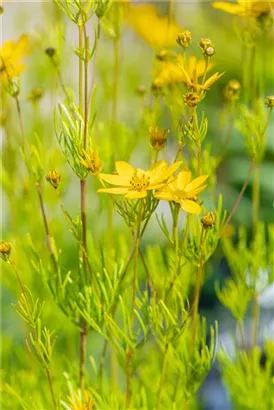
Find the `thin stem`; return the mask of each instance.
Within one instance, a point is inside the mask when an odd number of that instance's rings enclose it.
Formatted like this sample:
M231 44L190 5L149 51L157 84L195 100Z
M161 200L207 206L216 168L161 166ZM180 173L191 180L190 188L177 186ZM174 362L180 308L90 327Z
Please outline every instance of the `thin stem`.
M243 321L241 320L240 320L236 323L238 323L239 331L241 342L243 348L246 349L245 336Z
M232 210L227 218L225 223L222 229L221 234L221 236L224 230L224 229L228 224L236 211L239 204L249 182L251 175L252 172L255 165L254 161L252 160L249 168L247 176L245 180L242 188L240 192L232 209Z
M85 201L86 181L87 180L80 180L80 200L81 212L82 232L83 252L82 251L84 265L84 269L86 268L87 250L87 227L86 218Z
M46 368L46 372L48 380L50 390L53 403L55 409L57 409L57 405L54 393L53 387L53 383L52 376L50 368Z
M136 303L137 281L138 283L138 258L139 252L140 238L138 237L136 238L135 247L134 261L133 282L133 287L132 302L131 319L132 327L133 329L134 319L134 311Z
M119 69L119 37L117 37L113 40L114 64L114 69L113 90L113 95L112 116L112 122L115 124L117 121L117 113L118 93L118 89Z
M180 144L178 148L173 162L175 163L178 159L182 149L182 146L181 148Z
M56 273L57 271L58 273L58 266L54 253L52 245L51 237L48 223L45 210L43 199L40 182L36 182L36 189L37 191L40 204L40 208L42 215L45 230L47 243L53 267Z
M79 375L79 380L80 389L83 389L84 385L85 364L86 356L86 344L87 334L87 330L86 326L83 326L80 331L80 356Z
M21 108L20 103L18 97L15 98L17 112L18 114L19 121L21 134L23 139L23 145L24 147L25 135L23 122Z
M201 175L200 174L201 162L201 147L200 134L198 122L197 109L195 106L193 109L191 109L194 127L195 133L195 137L197 149L197 176Z
M21 292L25 297L25 298L27 302L27 299L23 283L22 282L16 268L14 263L9 260L8 259L8 263L12 268L14 272L20 288Z
M258 163L254 168L252 190L252 219L253 233L257 232L256 231L256 228L259 217L260 197L260 169Z
M82 115L83 107L83 62L81 58L79 56L79 86L78 90L79 94L79 110ZM79 49L82 50L83 48L83 27L81 23L78 27L79 31L78 30L79 40Z
M205 70L203 75L202 84L206 83L205 82L208 70L209 61L209 57L207 56L203 57L205 58Z
M128 408L130 404L131 396L131 367L132 351L129 347L127 350L126 357L126 408Z
M165 376L167 364L168 350L169 344L168 346L168 342L165 347L163 361L161 374L160 379L159 387L158 387L156 403L156 410L159 410L160 408L161 400L161 396L163 388Z
M257 345L258 332L259 320L260 312L260 308L258 298L259 297L255 294L253 298L253 322L252 329L251 342L251 346L254 347Z
M201 289L203 280L203 269L204 259L203 261L204 255L204 244L207 234L207 230L206 232L203 227L201 232L200 251L200 258L198 268L194 292L194 295L192 307L192 314L193 318L192 325L192 339L191 337L192 345L192 349L194 349L195 345L197 329L198 315L199 302L200 294Z

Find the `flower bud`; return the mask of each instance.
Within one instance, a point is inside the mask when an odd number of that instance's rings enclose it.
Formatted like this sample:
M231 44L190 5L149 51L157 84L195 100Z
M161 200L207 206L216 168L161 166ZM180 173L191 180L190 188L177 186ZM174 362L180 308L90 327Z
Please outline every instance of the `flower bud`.
M199 45L204 52L207 48L212 47L213 49L213 45L211 40L207 38L201 38L200 41Z
M198 95L198 94L190 92L191 93L188 93L183 96L183 100L184 104L192 108L197 106L201 100L201 96Z
M156 95L163 94L163 84L161 79L155 78L152 83L151 87L152 93Z
M231 100L238 99L240 95L240 93L241 85L239 81L235 80L230 80L224 89L224 96L227 100Z
M8 261L10 254L11 250L11 246L9 242L3 241L1 241L0 246L0 254L2 259L6 261Z
M204 51L205 55L209 57L211 57L215 54L215 50L214 47L210 46L211 47L207 47Z
M61 175L55 170L50 170L52 171L48 171L46 175L46 179L56 190L60 184L61 180Z
M146 94L146 90L145 86L141 85L137 87L136 90L137 94L141 97L142 97Z
M28 100L34 103L38 102L42 97L44 93L44 92L42 88L37 88L32 90L28 97Z
M170 131L171 130L167 129L164 130L157 127L151 127L149 128L150 136L150 144L153 150L154 149L156 151L160 151L165 147L167 140L168 135Z
M201 222L203 226L204 229L212 229L212 228L215 224L216 220L215 215L213 212L206 212L202 219L201 217Z
M274 106L274 95L266 97L265 102L265 104L268 106L266 107L273 108Z
M190 31L189 30L185 30L185 31L179 34L176 40L177 43L182 47L186 49L191 44L192 40L192 36Z
M45 53L51 58L55 55L56 51L56 49L52 47L49 47L45 49Z
M102 167L102 163L97 150L93 150L91 149L87 152L83 150L83 156L80 160L81 164L93 175L98 175L101 171Z

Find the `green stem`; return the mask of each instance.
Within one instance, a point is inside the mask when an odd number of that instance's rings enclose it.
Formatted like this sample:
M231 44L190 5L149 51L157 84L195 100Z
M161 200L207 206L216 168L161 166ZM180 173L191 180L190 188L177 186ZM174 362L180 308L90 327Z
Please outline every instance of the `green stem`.
M80 329L80 355L79 374L79 384L81 391L84 387L84 380L85 371L86 351L86 345L87 333L87 329L85 325Z
M129 408L131 397L131 367L132 351L129 347L127 350L126 357L126 408Z
M113 41L114 62L114 69L113 90L113 95L112 116L112 121L114 125L117 121L117 114L118 94L118 90L119 70L119 37L116 37Z
M79 96L79 110L81 115L82 115L83 109L83 62L81 58L79 56L79 86L78 90ZM79 43L79 48L82 52L83 46L83 27L81 23L78 27Z
M255 294L253 298L253 322L252 329L251 342L251 346L254 347L257 345L258 332L259 320L260 312L260 308L258 299L258 295Z
M53 387L53 383L52 376L50 368L47 368L46 371L48 381L51 395L53 403L55 409L57 409L57 405L54 393Z
M169 344L167 343L165 347L163 360L162 369L161 373L159 386L158 388L156 402L156 410L160 410L161 401L161 397L164 384L165 375L167 366L168 350Z
M203 227L201 232L200 251L200 257L197 274L195 286L194 291L194 295L192 309L192 314L193 318L192 323L192 333L191 337L192 349L194 349L195 345L197 329L198 319L198 313L200 294L201 289L203 281L203 266L204 262L203 257L204 259L204 244L207 234L207 230L206 232Z
M197 176L201 175L200 174L201 162L201 147L200 134L198 122L197 109L196 107L195 107L191 109L195 133L195 137L197 149Z
M203 75L202 84L206 83L205 82L208 70L209 61L209 57L207 56L204 57L205 61L205 70Z
M260 171L259 164L256 164L254 168L254 172L253 174L254 176L252 188L252 219L253 233L255 233L258 220L259 220L259 216L260 198Z
M243 321L241 320L239 320L238 323L239 331L241 340L242 348L245 349L246 349L245 336Z
M54 253L52 245L51 237L48 223L45 210L43 199L40 182L36 182L36 188L38 195L40 206L41 213L42 215L46 236L47 244L51 259L53 267L56 273L58 272L58 266Z

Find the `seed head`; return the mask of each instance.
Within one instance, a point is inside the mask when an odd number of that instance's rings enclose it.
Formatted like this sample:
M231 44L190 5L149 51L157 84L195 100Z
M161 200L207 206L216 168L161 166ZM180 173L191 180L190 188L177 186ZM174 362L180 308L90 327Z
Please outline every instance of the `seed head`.
M191 93L188 93L183 96L183 100L184 104L192 108L198 105L201 100L201 96L195 93L189 92Z
M149 129L150 135L150 144L153 150L154 149L156 151L160 151L165 147L167 140L168 135L170 131L171 130L167 129L164 130L157 127L152 127L152 125Z
M272 108L274 107L274 95L266 97L265 102L267 106L267 107Z
M102 163L97 150L94 150L90 148L89 152L87 152L83 150L83 155L80 159L81 164L93 175L97 175L101 172L102 168Z
M179 34L176 40L177 43L182 47L186 49L191 44L192 40L192 36L190 31L189 30L185 30L185 31Z
M8 261L10 255L11 249L11 244L9 242L5 241L1 241L0 244L0 254L2 259L6 261Z
M212 228L215 224L216 220L215 215L213 212L206 212L202 219L201 217L201 222L203 226L204 229L212 229Z
M56 190L60 184L61 180L61 176L60 173L55 170L50 170L52 171L48 171L46 175L46 179Z

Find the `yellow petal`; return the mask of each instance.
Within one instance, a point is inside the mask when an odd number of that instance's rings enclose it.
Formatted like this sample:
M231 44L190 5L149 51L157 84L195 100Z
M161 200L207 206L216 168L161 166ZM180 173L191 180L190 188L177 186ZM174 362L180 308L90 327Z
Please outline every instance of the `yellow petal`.
M188 199L182 199L184 200L180 200L180 203L181 207L185 212L195 214L200 214L200 213L202 209L200 205L195 202Z
M115 164L116 169L118 174L125 179L130 180L133 176L135 172L135 168L131 165L128 163L124 161L116 161Z
M208 185L203 185L198 188L187 193L185 191L185 196L186 198L190 198L196 196L202 192L207 186Z
M184 170L179 172L176 178L175 183L175 187L179 190L184 190L184 189L189 183L191 179L191 174L190 170L186 169Z
M111 184L115 185L124 186L128 186L129 188L129 180L122 177L118 175L112 174L108 174L100 173L100 175L99 175L101 179Z
M100 193L119 194L126 194L128 192L128 188L122 188L118 187L116 188L102 188L96 191Z
M222 1L220 2L215 2L211 3L212 7L234 15L240 15L243 13L244 9L245 8L240 6L240 5L227 2L222 2Z
M145 191L129 191L125 196L126 198L131 199L138 199L143 198L147 196L147 191L143 190Z
M208 179L208 175L203 175L196 178L184 188L185 192L189 192L194 190L198 188Z
M154 195L155 198L163 200L172 201L174 200L174 195L173 197L172 193L165 191L157 191Z

